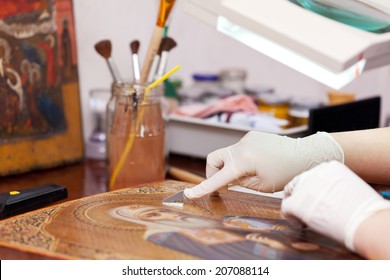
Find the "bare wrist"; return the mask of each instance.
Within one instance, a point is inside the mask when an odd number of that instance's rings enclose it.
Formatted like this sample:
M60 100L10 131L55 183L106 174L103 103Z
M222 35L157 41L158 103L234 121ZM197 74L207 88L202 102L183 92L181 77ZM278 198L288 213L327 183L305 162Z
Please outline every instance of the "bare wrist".
M384 209L380 210L362 222L357 228L354 240L354 245L357 253L368 259L390 259L390 209Z

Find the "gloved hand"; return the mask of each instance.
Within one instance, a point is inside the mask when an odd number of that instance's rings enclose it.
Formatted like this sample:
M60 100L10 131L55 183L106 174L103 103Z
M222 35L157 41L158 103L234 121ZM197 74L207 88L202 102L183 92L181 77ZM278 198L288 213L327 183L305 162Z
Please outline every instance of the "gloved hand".
M256 131L248 132L237 144L215 151L209 154L207 158L206 173L207 179L200 184L190 189L186 189L184 193L187 198L193 199L201 197L211 193L231 183L240 185L253 190L264 192L272 192L281 191L286 184L293 178L300 173L313 167L322 162L333 160L344 161L344 155L341 147L328 133L320 132L310 136L296 139L278 135Z
M284 189L284 198L282 202L281 209L282 215L288 220L293 223L305 224L310 228L318 232L334 239L341 243L345 244L350 250L355 251L354 244L354 238L356 230L361 223L379 210L390 208L390 202L385 200L372 188L342 163L331 161L333 162L323 163L295 177L292 181L288 183Z

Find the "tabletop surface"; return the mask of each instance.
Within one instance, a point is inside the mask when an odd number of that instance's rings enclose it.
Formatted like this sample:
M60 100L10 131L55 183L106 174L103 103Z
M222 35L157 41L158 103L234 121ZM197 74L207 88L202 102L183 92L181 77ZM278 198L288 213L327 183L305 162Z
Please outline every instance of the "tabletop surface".
M66 165L50 169L42 170L16 175L4 177L0 177L0 192L8 192L14 190L24 189L49 183L53 183L67 187L68 193L67 199L61 200L60 203L98 194L103 193L108 191L108 178L107 161L85 159L84 161ZM205 177L205 160L201 159L172 154L168 158L168 164L201 176ZM34 254L4 247L0 247L0 259L41 259L45 257ZM166 179L176 179L167 174Z
M0 177L0 192L4 192L32 187L49 183L54 183L68 187L68 196L67 200L71 200L87 196L104 192L108 190L108 178L109 178L106 161L102 160L92 160L86 159L84 161L50 169L31 172L23 174L5 177ZM205 160L202 159L172 154L168 158L168 164L201 176L205 177ZM174 179L167 174L167 179Z
M69 202L77 199L89 197L93 195L107 193L108 178L107 165L105 161L85 160L84 161L51 169L32 172L24 174L0 178L0 192L22 189L49 183L49 182L59 184L67 187L68 191L68 198L60 202ZM169 155L168 164L186 170L203 177L205 176L205 160L177 155ZM35 253L24 250L15 249L7 247L0 247L0 259L52 259L53 257ZM373 186L378 190L390 190L390 186ZM166 179L176 179L167 174Z

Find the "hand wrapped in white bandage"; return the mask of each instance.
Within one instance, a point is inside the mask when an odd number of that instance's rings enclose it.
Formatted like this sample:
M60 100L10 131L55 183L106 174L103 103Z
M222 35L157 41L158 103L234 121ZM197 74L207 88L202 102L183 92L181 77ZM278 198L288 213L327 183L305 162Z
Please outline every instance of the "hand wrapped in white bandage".
M322 132L306 137L296 139L278 135L256 131L248 132L237 144L215 151L209 154L207 158L206 175L207 179L200 184L184 192L187 198L194 199L202 197L230 184L237 184L256 191L267 192L272 192L281 191L286 184L297 175L323 162L333 160L344 161L342 148L328 133Z
M282 202L281 210L284 217L293 223L301 223L316 231L334 239L341 243L345 244L350 250L355 251L354 240L355 234L358 227L363 221L371 216L378 211L384 209L390 209L390 202L385 200L373 189L365 182L343 164L335 161L323 163L295 177L292 181L288 183L284 189L284 198Z

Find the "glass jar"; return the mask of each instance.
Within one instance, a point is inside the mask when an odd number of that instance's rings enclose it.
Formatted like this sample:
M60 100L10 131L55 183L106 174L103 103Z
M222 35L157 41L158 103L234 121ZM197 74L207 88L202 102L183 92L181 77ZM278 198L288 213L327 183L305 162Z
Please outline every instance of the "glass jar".
M223 88L221 85L219 75L214 74L200 73L196 73L192 75L192 84L188 87L183 88L178 91L181 106L182 105L189 105L195 103L211 104L215 101L225 97L233 95L234 93L232 90Z
M93 128L91 134L86 143L85 149L86 157L90 159L97 160L106 160L107 156L106 133L106 108L112 94L110 89L91 89L89 96L89 115L91 122Z
M113 190L150 182L162 180L165 178L165 129L161 106L161 102L163 90L163 86L159 86L146 93L146 86L127 83L118 83L113 86L113 95L107 106L107 138L110 181L109 189Z
M301 97L295 97L290 100L289 118L290 116L290 126L293 127L297 126L308 125L309 121L310 110L313 109L317 108L321 106L321 102L319 100L311 98Z
M235 68L237 69L231 68L233 69L225 69L221 71L220 76L222 86L225 88L233 90L235 94L240 94L245 92L245 85L247 73L246 71L247 70Z
M286 97L280 96L273 94L265 94L267 95L262 95L259 100L259 111L268 113L274 116L275 118L284 119L288 120L289 116L288 117L289 107L289 99Z

